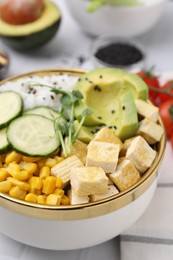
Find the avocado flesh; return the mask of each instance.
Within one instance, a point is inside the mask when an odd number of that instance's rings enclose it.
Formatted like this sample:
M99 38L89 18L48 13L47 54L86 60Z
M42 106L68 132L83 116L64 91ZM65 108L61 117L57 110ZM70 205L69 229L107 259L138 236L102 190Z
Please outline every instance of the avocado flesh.
M77 139L78 139L83 142L88 144L94 137L94 136L97 132L98 131L102 128L99 126L92 127L82 126L80 129L79 134L78 132ZM75 120L74 125L74 129L76 130L79 125L79 121Z
M23 50L27 49L32 49L36 47L39 47L51 40L57 31L61 23L61 14L59 9L56 5L51 2L47 0L45 2L45 7L41 16L35 21L34 22L22 25L12 25L5 22L0 19L0 36L2 40L3 41L8 45L16 49Z
M148 89L146 85L142 80L138 80L138 76L131 74L119 69L106 68L96 69L86 74L82 75L75 87L75 89L80 91L83 95L83 101L77 105L75 109L75 115L78 120L81 120L81 116L82 112L85 108L90 108L93 113L86 117L84 122L84 126L99 126L103 124L113 129L117 135L121 140L125 140L125 139L135 135L138 127L138 121L137 112L134 100L137 98L147 99L148 93Z

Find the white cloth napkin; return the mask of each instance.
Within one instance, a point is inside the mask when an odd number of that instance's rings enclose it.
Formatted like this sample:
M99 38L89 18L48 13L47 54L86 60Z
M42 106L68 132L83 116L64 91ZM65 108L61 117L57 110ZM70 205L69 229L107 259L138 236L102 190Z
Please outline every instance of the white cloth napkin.
M153 199L148 208L140 219L129 229L124 232L120 237L120 242L121 260L158 260L162 259L167 260L173 260L173 151L169 142L168 141L163 162L160 168L160 175L157 189Z

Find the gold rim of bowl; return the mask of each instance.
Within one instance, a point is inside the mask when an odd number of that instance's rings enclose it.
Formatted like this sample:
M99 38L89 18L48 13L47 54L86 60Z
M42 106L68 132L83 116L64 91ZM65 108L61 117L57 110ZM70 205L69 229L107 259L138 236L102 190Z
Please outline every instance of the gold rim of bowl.
M164 153L166 144L166 138L165 133L160 142L156 145L157 155L155 160L151 167L150 167L137 183L129 188L125 191L101 200L80 205L54 206L45 205L27 202L22 200L16 199L6 194L0 193L0 206L4 207L14 212L28 216L36 218L52 220L75 220L91 218L99 216L110 213L116 211L121 208L126 206L131 203L144 194L147 190L157 178L158 174L158 169L163 158ZM27 73L14 77L9 78L1 82L0 86L1 85L8 81L15 81L20 78L32 76L45 76L62 74L67 74L73 76L79 76L87 72L86 70L78 69L57 69L53 69L41 70ZM161 118L159 118L159 124L164 128Z

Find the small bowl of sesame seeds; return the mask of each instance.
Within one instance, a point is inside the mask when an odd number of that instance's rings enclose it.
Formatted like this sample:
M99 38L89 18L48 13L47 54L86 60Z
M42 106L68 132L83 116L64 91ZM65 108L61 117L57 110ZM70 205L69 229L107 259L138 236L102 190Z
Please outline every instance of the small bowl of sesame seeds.
M146 60L146 49L142 44L135 40L131 38L120 38L109 36L103 35L96 38L91 47L91 60L92 60L95 67L114 67L124 69L130 71L132 71L136 69L141 69L144 67Z

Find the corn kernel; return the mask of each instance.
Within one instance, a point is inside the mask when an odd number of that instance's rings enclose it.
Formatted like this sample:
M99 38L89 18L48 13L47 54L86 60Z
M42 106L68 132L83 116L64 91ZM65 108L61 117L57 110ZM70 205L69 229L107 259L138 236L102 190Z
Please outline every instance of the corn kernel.
M13 152L10 152L6 155L5 160L5 162L7 165L13 162L14 162L18 163L22 158L22 156L16 152L15 151L11 151Z
M18 173L14 173L12 176L16 179L20 181L25 181L29 178L29 174L28 171L24 170L23 170Z
M32 176L29 180L29 184L32 185L30 186L36 189L41 189L43 184L42 179L36 176Z
M26 156L22 156L22 160L26 162L32 163L36 162L40 160L40 157L32 157Z
M40 170L39 176L41 179L45 179L46 177L50 176L50 168L47 166L43 166Z
M47 158L45 162L45 165L51 168L52 167L56 165L57 163L56 159L51 158Z
M48 176L44 181L43 183L43 187L42 192L46 194L49 194L53 193L54 190L56 186L56 177L52 176Z
M37 168L37 164L35 163L30 162L32 163L29 162L27 163L28 162L22 162L20 165L22 170L24 170L28 171L29 175L29 178L33 176L32 175L36 172Z
M17 186L21 189L25 191L29 191L30 189L30 185L26 182L17 180L17 179L10 177L9 177L6 179L10 181L12 185Z
M56 156L53 158L57 161L55 162L58 163L64 160L65 158L64 157Z
M12 175L17 174L20 172L20 165L15 162L12 162L11 164L10 162L7 168L8 173L12 176L15 177Z
M45 204L46 202L46 197L43 195L38 195L37 198L37 203L41 204Z
M9 192L9 195L15 198L24 200L26 195L26 191L25 191L19 187L17 186L15 186L11 188Z
M44 159L41 159L37 162L38 168L43 168L41 167L45 166L46 158L42 158Z
M10 188L11 190L11 182L7 180L5 181L0 182L0 192L6 193L9 192Z
M61 198L64 194L64 191L65 190L56 188L53 192L55 194L57 194L61 196Z
M68 196L64 195L61 200L61 204L64 205L69 205L70 204L70 200Z
M0 182L5 181L8 175L8 173L0 169Z
M28 193L25 197L25 201L36 203L37 201L37 195L30 193Z
M37 189L33 187L30 187L30 188L29 192L34 194L37 195L41 195L42 192L41 189Z
M60 205L61 201L61 196L57 194L49 194L46 199L46 204L51 205Z
M63 187L63 183L61 178L59 177L57 177L56 180L56 187L61 189Z

